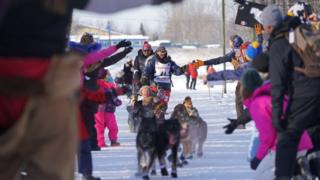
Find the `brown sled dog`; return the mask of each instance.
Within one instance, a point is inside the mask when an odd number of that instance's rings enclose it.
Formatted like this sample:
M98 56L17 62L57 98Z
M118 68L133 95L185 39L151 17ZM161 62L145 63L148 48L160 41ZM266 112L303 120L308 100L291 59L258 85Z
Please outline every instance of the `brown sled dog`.
M175 118L178 119L183 129L182 132L181 143L183 147L183 154L184 156L191 155L196 152L196 146L197 148L197 155L198 157L202 157L203 153L203 145L207 137L207 125L205 121L199 116L197 112L193 114L189 114L189 113L186 107L182 104L179 104L175 106L173 113L172 112L171 118Z

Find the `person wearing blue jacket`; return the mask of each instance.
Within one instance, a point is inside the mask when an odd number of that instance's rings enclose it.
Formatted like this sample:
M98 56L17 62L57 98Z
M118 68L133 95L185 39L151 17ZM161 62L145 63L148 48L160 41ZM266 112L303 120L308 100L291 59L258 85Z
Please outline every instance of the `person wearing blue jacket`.
M245 56L248 60L250 62L241 65L238 69L232 70L226 70L213 73L207 75L207 81L211 81L228 80L239 80L244 71L252 66L251 63L254 58L259 54L262 52L262 48L261 43L260 45L258 41L254 41L254 42L250 44L245 52Z
M150 59L147 61L141 80L141 84L144 85L154 85L157 87L158 91L158 95L160 102L167 104L169 100L172 83L171 77L172 75L176 75L178 76L184 74L185 71L187 67L187 64L182 67L178 66L171 58L172 57L168 56L167 51L164 46L160 46L156 51L154 56Z

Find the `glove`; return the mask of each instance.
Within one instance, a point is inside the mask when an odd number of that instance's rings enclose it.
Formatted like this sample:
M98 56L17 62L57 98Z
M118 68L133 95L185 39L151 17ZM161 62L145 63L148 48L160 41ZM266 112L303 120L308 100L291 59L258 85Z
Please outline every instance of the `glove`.
M257 24L256 23L255 28L256 35L262 35L263 30L263 26L261 24Z
M274 127L278 133L284 132L286 130L288 123L286 119L274 118L273 117L272 122Z
M205 65L205 62L203 60L197 59L195 63L194 64L195 67L198 68Z
M250 166L252 170L256 170L259 165L261 161L262 160L260 160L256 157L254 158L250 161Z
M118 49L122 47L127 47L131 46L131 41L123 40L119 42L116 46L117 50Z
M231 122L230 123L224 126L223 125L223 129L225 129L225 134L232 134L235 129L236 129L238 125L238 121L237 119L233 119L229 118L227 119Z
M133 49L131 46L130 47L126 47L124 51L123 52L127 54L129 54Z

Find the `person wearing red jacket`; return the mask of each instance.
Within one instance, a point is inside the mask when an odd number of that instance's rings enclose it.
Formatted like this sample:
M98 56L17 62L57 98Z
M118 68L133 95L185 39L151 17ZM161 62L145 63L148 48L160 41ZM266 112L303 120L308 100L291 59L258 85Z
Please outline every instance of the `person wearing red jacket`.
M188 69L192 80L191 81L190 87L188 88L195 90L196 90L196 84L198 75L197 68L195 64L195 61L194 61L188 65Z

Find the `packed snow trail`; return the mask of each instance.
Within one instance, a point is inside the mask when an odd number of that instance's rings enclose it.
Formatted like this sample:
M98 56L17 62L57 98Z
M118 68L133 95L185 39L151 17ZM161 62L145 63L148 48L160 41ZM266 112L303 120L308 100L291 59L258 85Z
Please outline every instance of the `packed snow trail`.
M173 77L174 87L173 86L168 112L171 112L175 105L182 102L185 96L191 96L194 106L198 109L201 116L208 124L208 138L204 145L204 156L201 158L194 157L194 160L189 160L189 164L182 168L178 168L178 179L187 180L239 180L252 179L253 175L253 171L249 169L249 164L246 160L249 141L251 132L250 125L246 129L236 130L232 135L225 135L222 128L227 122L226 117L235 117L234 93L235 83L228 83L228 93L222 96L222 86L215 86L211 91L211 96L209 96L208 88L199 82L197 86L198 91L189 90L185 90L185 80L183 75L179 77ZM137 169L135 141L136 134L130 133L127 121L128 114L125 108L128 102L126 98L122 96L123 105L117 108L116 115L119 127L119 137L120 147L108 147L97 152L93 152L93 175L101 177L103 180L138 179L134 175ZM158 168L157 171L157 176L150 176L151 180L172 179L171 177L162 177ZM107 144L110 145L107 134L108 130L106 130L105 134ZM81 179L79 174L76 173L76 179ZM170 173L170 165L167 161L167 166Z

